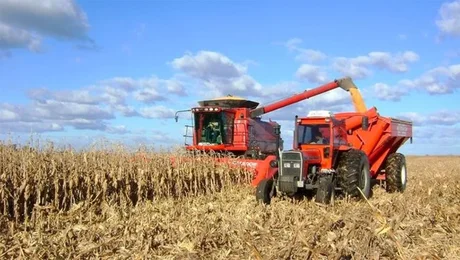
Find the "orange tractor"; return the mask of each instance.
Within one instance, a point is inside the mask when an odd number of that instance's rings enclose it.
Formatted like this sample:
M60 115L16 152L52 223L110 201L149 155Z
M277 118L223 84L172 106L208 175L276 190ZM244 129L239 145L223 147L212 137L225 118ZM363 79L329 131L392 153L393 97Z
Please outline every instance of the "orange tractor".
M405 156L397 151L408 139L412 140L412 122L381 116L375 107L368 109L358 95L355 99L356 112L333 114L327 111L313 111L306 117L295 117L295 124L293 149L281 152L278 159L270 164L278 170L267 172L260 172L252 184L257 187L256 196L257 200L269 204L272 198L277 192L291 197L301 191L316 191L316 202L328 204L337 191L352 197L361 198L361 192L366 198L370 196L372 179L385 181L387 192L405 191L407 180L407 172ZM355 85L350 78L341 84Z

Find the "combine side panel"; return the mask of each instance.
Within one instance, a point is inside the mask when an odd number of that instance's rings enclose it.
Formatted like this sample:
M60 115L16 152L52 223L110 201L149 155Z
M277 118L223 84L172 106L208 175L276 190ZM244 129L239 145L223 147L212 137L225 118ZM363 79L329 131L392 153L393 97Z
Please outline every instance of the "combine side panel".
M242 147L243 149L247 149L249 142L248 138L249 136L248 131L247 120L243 119L237 119L239 120L235 120L235 122L233 132L234 135L233 140L233 145L236 147Z
M249 147L256 146L262 153L272 153L277 151L277 147L276 144L277 138L274 132L274 122L267 122L259 120L249 119L249 122L251 122L252 130L249 134L251 141L250 139Z

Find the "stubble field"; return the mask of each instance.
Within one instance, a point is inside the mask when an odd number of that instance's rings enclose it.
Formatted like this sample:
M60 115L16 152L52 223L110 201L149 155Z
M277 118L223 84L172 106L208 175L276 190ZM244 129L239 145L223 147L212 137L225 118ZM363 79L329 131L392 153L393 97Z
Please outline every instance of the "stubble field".
M176 155L175 163L170 161L171 155L146 153L142 156L134 156L120 149L76 152L48 148L41 151L21 149L0 145L0 259L41 259L45 258L60 259L92 258L113 259L460 259L460 157L407 157L407 164L409 177L407 191L402 194L389 194L376 185L373 190L373 197L367 201L354 201L336 200L333 205L325 206L308 199L294 201L276 198L269 207L255 203L254 191L248 184L252 176L244 171L217 165L207 158L200 158L199 162L182 160Z

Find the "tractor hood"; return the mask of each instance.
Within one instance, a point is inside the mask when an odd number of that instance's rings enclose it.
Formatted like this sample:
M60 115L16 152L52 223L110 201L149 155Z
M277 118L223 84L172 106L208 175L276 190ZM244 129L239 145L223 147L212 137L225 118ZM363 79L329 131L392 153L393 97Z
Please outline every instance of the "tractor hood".
M300 152L303 156L304 161L309 163L310 164L320 164L322 160L320 159L322 158L320 149L314 148L310 149L301 151Z

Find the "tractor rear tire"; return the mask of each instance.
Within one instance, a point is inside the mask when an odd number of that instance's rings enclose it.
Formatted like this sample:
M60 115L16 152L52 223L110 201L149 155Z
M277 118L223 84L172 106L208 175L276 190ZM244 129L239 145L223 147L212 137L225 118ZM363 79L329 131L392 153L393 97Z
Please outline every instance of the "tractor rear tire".
M273 196L272 191L274 184L274 180L272 179L264 179L257 185L256 194L256 201L259 202L263 202L263 203L268 205L271 203L271 199Z
M370 197L371 191L371 181L369 161L367 155L363 151L354 149L342 153L339 163L338 168L338 172L339 182L343 192L350 197L362 199L362 195L357 188L360 188L366 199Z
M319 203L325 204L329 204L335 193L335 187L333 179L333 175L324 175L319 178L318 182L319 184L316 192L315 201Z
M398 192L404 192L406 188L407 180L407 170L405 156L400 153L395 153L390 155L387 159L385 167L386 179L386 188L387 192L391 193Z

